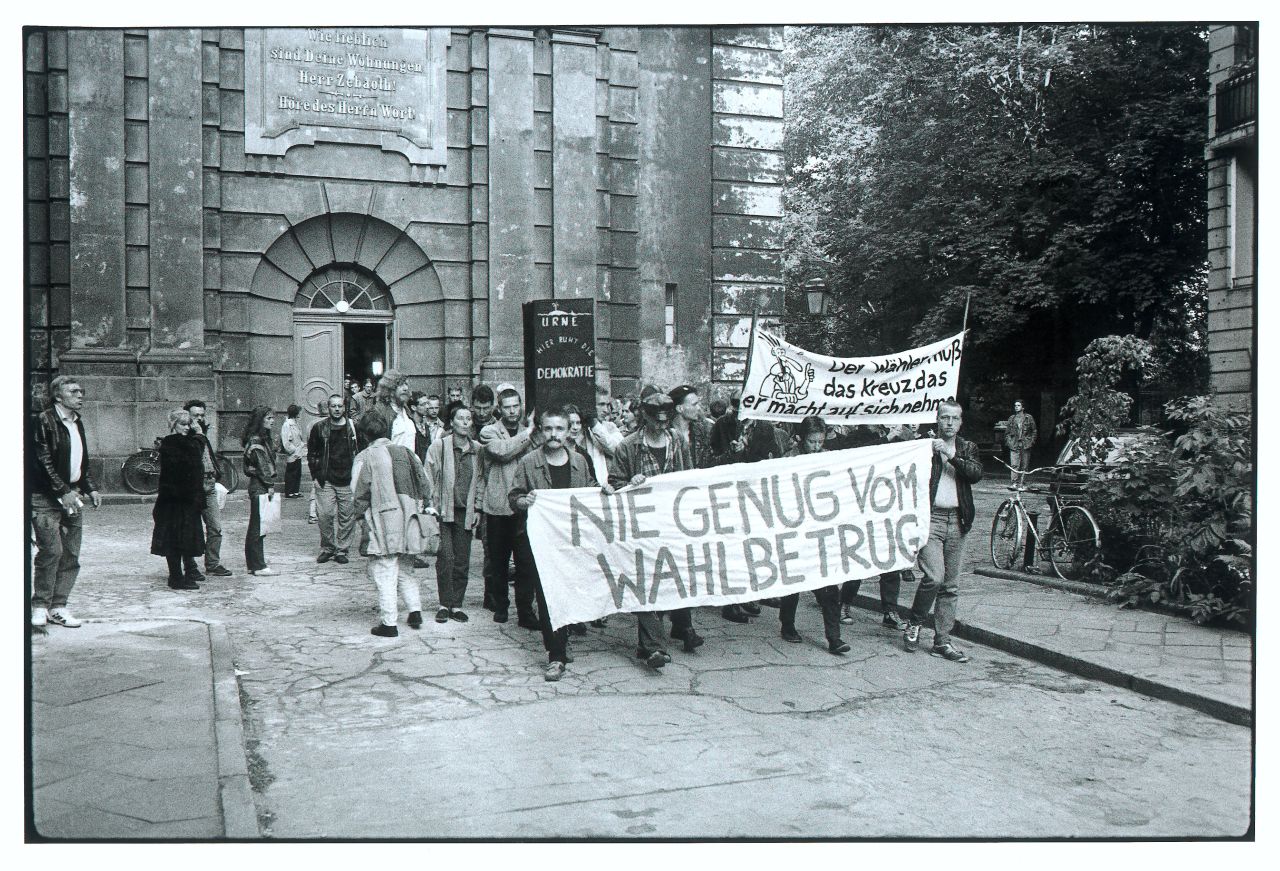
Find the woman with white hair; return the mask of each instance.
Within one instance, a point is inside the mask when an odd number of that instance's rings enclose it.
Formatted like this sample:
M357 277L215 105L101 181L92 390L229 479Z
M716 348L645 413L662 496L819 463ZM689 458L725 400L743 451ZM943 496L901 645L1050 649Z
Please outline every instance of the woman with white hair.
M150 553L165 557L168 564L168 586L177 590L199 590L197 581L205 581L197 566L195 558L205 553L202 513L205 505L204 472L201 441L192 434L193 422L189 411L177 408L169 414L170 434L161 439L159 446L160 462L159 489L153 512L154 525Z

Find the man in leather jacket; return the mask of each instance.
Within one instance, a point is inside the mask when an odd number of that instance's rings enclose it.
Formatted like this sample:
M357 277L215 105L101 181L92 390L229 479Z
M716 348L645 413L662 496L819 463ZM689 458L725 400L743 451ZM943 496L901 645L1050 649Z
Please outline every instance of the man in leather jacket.
M78 575L83 526L83 496L87 496L95 509L101 505L101 496L89 473L89 461L85 431L79 412L83 404L84 390L71 376L58 376L50 385L53 406L36 417L32 429L31 522L36 541L30 623L36 627L51 623L74 629L82 624L67 609L67 602Z
M957 436L962 420L962 408L955 401L944 401L938 409L937 437L932 439L933 452L930 483L930 534L919 553L918 562L924 576L917 590L904 634L904 647L909 653L917 650L921 623L933 607L935 630L931 654L955 662L967 662L970 657L951 643L950 634L955 622L958 591L958 579L964 554L965 539L976 515L971 486L982 479L982 465L977 445Z

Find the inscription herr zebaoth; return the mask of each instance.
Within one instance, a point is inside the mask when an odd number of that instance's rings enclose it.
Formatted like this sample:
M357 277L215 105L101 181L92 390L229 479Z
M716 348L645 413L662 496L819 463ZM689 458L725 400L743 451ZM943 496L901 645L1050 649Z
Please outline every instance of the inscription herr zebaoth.
M262 28L245 30L245 148L249 154L283 155L290 147L325 142L372 144L404 154L411 163L442 165L446 162L446 73L447 29L325 28Z

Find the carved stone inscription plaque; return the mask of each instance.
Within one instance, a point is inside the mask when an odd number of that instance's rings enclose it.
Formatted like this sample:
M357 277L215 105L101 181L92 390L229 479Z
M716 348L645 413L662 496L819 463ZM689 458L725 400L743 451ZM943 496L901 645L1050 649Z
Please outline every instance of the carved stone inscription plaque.
M283 155L290 147L325 142L372 144L404 154L412 164L446 164L446 73L447 29L324 28L262 28L245 30L245 148L249 154Z

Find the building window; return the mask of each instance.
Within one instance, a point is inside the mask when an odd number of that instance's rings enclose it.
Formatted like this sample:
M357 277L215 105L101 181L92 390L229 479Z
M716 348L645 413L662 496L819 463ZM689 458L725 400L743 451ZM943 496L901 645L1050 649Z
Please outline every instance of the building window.
M668 282L665 286L664 325L664 340L667 345L675 344L676 338L675 314L676 308L677 284Z
M348 266L331 265L316 271L302 284L295 299L294 308L345 313L351 311L386 312L391 311L391 299L379 280L363 270Z
M1232 159L1230 184L1228 188L1230 224L1230 258L1232 285L1236 287L1251 287L1254 283L1256 243L1257 234L1256 219L1257 206L1255 177L1256 165L1249 154L1239 153Z

